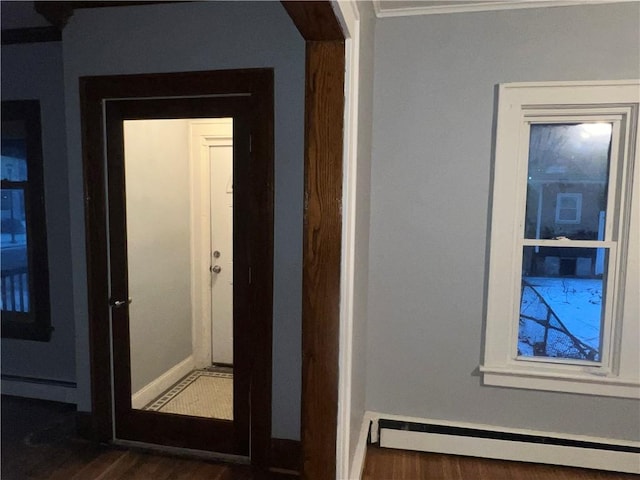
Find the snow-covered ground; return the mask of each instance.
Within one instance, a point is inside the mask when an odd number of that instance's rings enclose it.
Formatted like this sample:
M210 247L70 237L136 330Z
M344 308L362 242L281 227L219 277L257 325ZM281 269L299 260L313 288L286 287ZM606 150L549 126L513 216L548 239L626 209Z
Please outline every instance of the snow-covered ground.
M600 339L603 283L601 279L557 278L535 277L525 277L524 280L534 287L537 292L541 295L570 333L586 344L600 351ZM542 308L533 301L533 296L525 294L521 306L521 314L541 318ZM523 351L523 355L533 355L533 353Z

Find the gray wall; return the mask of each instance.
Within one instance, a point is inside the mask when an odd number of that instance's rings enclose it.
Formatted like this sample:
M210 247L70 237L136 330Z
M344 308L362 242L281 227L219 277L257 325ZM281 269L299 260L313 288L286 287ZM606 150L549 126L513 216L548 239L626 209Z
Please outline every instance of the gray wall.
M349 465L351 466L361 427L365 410L366 378L366 353L367 343L366 338L369 262L370 197L372 129L373 117L373 84L375 16L371 2L359 2L360 20L358 126L357 170L356 179L355 237L353 319L351 398L350 437Z
M79 76L260 67L275 67L275 254L274 293L273 389L273 436L281 438L299 439L300 383L300 344L303 154L304 92L304 42L279 2L188 2L173 4L77 10L63 33L67 124L68 128L69 172L74 286L80 411L90 410L86 276L82 192L81 145L78 81Z
M33 1L12 1L2 0L0 3L0 25L2 29L9 29L35 27L51 26L51 24L42 16L35 11Z
M134 299L129 308L132 394L136 392L193 354L192 344L191 219L190 192L191 188L189 120L172 120L144 120L124 122L126 190L128 284L130 297Z
M638 401L482 386L476 370L480 364L486 292L487 250L495 86L502 82L556 80L587 80L637 78L640 74L640 4L627 3L380 19L376 28L374 133L372 168L367 383L367 409L386 413L633 440L639 437L640 410Z
M47 224L51 310L51 322L54 329L50 342L40 342L3 339L1 344L2 356L2 373L23 376L75 382L75 371L73 301L73 286L71 280L71 258L69 228L69 200L67 190L67 164L65 138L64 93L62 66L62 46L60 42L2 46L1 64L2 78L2 100L25 99L40 99Z

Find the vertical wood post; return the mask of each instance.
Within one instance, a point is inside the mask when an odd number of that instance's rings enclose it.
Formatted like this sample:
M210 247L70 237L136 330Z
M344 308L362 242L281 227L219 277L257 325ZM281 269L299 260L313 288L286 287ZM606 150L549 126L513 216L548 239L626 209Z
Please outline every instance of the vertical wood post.
M341 248L342 233L343 131L345 58L344 33L330 1L282 1L283 6L306 41L305 142L305 169L302 336L302 403L301 424L302 458L302 479L335 480L338 405Z
M302 446L303 454L302 477L306 479L336 479L336 446L338 403L338 368L340 304L340 275L342 224L341 206L342 198L342 162L345 60L343 41L307 41L306 65L305 160L305 185L303 267L302 356Z

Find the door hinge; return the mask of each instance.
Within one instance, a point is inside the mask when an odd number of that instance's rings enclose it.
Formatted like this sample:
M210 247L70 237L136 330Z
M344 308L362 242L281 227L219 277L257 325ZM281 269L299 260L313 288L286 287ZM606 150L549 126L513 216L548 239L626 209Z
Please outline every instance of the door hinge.
M252 153L252 139L253 137L251 133L249 136L249 152Z
M252 282L252 269L253 268L249 267L248 274L248 283L251 284Z

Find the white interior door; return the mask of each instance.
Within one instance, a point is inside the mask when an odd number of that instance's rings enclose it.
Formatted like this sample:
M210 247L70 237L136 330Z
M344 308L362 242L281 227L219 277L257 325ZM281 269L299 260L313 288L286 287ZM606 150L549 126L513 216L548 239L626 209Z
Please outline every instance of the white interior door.
M212 363L233 364L233 153L232 138L218 143L209 147L211 198L211 274Z

